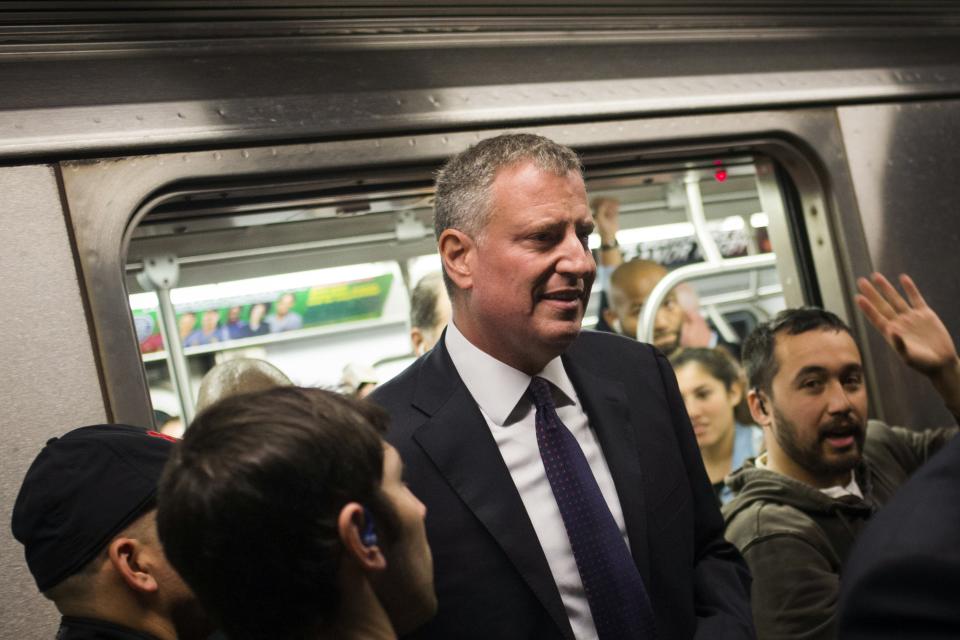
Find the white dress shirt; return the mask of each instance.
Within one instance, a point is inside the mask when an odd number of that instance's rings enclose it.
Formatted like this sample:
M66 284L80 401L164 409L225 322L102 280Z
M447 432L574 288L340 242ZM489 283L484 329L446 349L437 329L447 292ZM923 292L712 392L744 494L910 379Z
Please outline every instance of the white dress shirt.
M451 321L447 327L445 343L454 365L490 429L531 521L559 591L576 639L597 637L596 630L563 521L543 466L536 437L535 408L526 393L532 377L492 357L469 342ZM606 461L560 357L556 357L537 375L552 383L558 416L577 440L592 470L606 502L629 548L620 502Z

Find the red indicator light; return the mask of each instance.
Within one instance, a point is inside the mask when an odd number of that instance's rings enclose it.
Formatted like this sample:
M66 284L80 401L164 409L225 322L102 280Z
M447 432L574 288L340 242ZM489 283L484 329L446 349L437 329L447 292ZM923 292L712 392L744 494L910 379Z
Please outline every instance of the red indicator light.
M727 171L724 169L718 169L714 174L715 179L719 182L723 182L727 179L728 175Z

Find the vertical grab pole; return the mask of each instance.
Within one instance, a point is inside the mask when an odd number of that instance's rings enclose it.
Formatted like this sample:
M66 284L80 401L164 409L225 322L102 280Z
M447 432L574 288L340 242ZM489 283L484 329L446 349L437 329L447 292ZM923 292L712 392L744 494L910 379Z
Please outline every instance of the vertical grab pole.
M704 255L705 261L712 264L719 264L723 259L714 239L707 227L702 197L699 185L699 177L692 173L685 176L686 208L687 216L693 227L696 236Z
M170 292L178 282L179 268L176 256L169 255L147 257L144 261L144 271L138 276L141 286L156 293L159 305L160 330L166 349L168 367L180 403L184 427L194 419L195 409L192 391L189 380L189 370L180 339L175 311L171 301Z

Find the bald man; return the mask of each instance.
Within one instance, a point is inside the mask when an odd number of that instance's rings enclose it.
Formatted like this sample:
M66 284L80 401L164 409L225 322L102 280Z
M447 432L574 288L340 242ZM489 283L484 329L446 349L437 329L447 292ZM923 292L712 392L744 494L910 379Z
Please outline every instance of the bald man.
M620 334L637 339L639 316L645 303L653 289L666 274L667 270L659 264L649 260L637 259L622 264L613 272L610 279L609 298L609 307L603 311L605 321ZM681 331L685 316L683 310L678 303L675 293L671 292L660 306L655 319L653 344L668 356L679 348Z
M251 358L237 358L217 364L205 374L201 382L198 396L197 413L224 398L245 393L257 392L280 386L289 386L293 384L283 372L269 362Z

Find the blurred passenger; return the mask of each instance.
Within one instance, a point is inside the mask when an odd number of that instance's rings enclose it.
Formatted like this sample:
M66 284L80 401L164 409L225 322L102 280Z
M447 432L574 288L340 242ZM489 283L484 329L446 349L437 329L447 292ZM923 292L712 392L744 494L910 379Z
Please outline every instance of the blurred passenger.
M275 333L299 329L303 327L303 320L301 315L293 310L295 303L295 297L293 293L285 293L277 300L274 313L266 318L270 328L270 332Z
M55 604L62 616L58 640L123 639L191 640L205 638L214 630L189 589L167 561L156 531L156 492L162 470L173 448L173 440L137 427L122 425L98 425L80 428L48 441L28 470L15 503L12 519L13 535L24 545L27 564L41 592Z
M624 264L616 237L619 227L619 200L607 197L597 197L591 204L601 241L597 274L606 300L601 306L602 323L615 332L637 339L639 313L653 289L667 273L666 268L652 261L639 259ZM680 283L664 300L655 318L654 344L668 356L680 347L708 347L723 346L738 360L740 353L739 345L727 341L709 324L700 311L699 298L694 287L688 283Z
M293 385L285 374L272 364L263 360L248 358L235 358L216 365L205 374L200 384L196 409L198 413L226 397L265 390L275 387Z
M597 197L591 201L590 206L596 225L596 230L600 238L601 243L596 256L597 270L596 281L601 293L599 302L598 317L595 329L604 332L614 332L613 328L607 323L604 312L609 306L609 289L610 275L623 261L616 235L619 230L619 208L620 204L617 199L606 197Z
M737 409L744 405L744 381L739 366L725 349L686 348L674 353L670 360L676 374L681 394L692 424L708 475L720 502L727 503L734 495L723 479L730 473L740 468L744 461L759 454L762 449L763 434L760 429L737 420Z
M682 347L704 347L708 348L721 347L731 354L735 360L739 363L741 352L741 345L737 342L729 342L715 329L711 325L703 315L701 309L699 296L694 286L688 282L682 282L674 288L677 302L683 310L684 320L682 325L680 342Z
M355 362L351 362L344 367L341 378L340 387L340 392L346 395L360 399L366 398L376 387L379 381L378 376L374 368L368 365Z
M619 265L610 277L609 299L610 307L603 312L607 322L616 332L637 340L639 316L647 299L654 288L668 272L664 267L653 261L642 259L636 259ZM677 301L675 292L671 292L664 300L655 316L653 344L668 356L679 348L684 317L684 313Z
M182 418L179 416L171 416L162 422L157 423L159 432L164 435L179 439L183 436L185 429Z
M192 332L183 343L185 347L199 346L218 343L227 340L228 336L225 328L220 326L220 313L218 309L209 309L203 312L201 323L201 328Z
M422 277L414 288L411 297L410 335L414 354L419 357L431 349L438 340L450 319L451 311L451 304L444 285L441 272L433 272Z
M208 611L231 640L290 638L390 638L410 631L429 618L436 609L431 556L424 529L425 508L401 481L402 464L395 450L381 440L389 418L374 405L318 389L281 387L225 399L198 416L173 456L162 482L158 519L160 534L173 564L180 569Z
M834 314L816 308L786 310L753 331L744 344L744 357L750 388L748 400L753 417L765 430L767 452L746 464L727 480L736 495L724 508L728 537L743 553L753 573L753 607L758 636L762 638L831 638L835 636L840 574L855 539L877 508L887 503L904 480L958 431L954 428L923 431L892 428L876 420L867 421L867 398L861 355L848 327ZM910 301L909 305L881 275L874 274L875 287L862 280L859 304L908 365L928 376L955 416L960 414L960 385L957 381L957 354L951 337L935 313L924 304L914 284L905 275L901 280Z
M258 303L251 305L248 317L247 328L247 334L245 337L266 335L265 334L270 333L270 326L266 321L266 317L271 305L268 303Z

